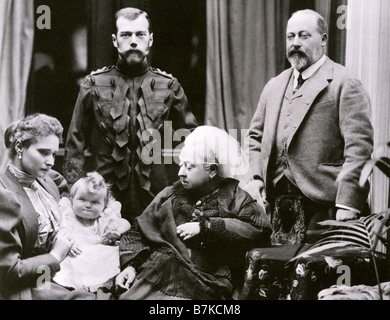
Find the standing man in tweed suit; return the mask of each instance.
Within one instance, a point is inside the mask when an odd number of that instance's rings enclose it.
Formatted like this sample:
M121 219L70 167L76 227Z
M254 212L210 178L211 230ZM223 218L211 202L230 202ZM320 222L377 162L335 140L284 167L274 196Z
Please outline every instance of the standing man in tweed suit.
M319 14L311 10L304 10L294 13L288 22L286 37L286 45L287 57L292 67L269 81L262 93L248 133L250 151L250 162L255 180L253 187L259 188L269 208L274 232L272 240L274 244L294 244L304 242L310 242L310 238L320 232L317 222L330 219L345 220L354 219L363 214L366 207L369 186L359 187L359 178L364 162L370 159L373 149L373 130L370 120L370 100L361 82L348 74L346 68L332 61L325 55L328 38L327 24Z

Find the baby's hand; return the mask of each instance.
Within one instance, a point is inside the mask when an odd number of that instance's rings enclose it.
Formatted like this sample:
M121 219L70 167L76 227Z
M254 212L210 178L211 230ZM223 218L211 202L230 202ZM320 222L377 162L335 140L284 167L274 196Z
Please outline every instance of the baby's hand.
M115 231L105 231L107 232L102 235L102 244L109 245L119 245L121 235L119 232Z
M62 262L64 260L73 244L74 244L74 240L71 236L66 230L62 229L57 233L57 234L54 240L53 241L52 246L50 252L58 261L58 262Z
M74 258L81 254L82 252L83 251L74 244L73 245L69 251L68 254L70 257Z

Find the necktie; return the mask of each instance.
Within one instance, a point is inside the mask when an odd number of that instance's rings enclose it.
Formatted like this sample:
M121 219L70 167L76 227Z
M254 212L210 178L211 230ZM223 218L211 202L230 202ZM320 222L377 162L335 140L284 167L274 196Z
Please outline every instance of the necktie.
M297 85L293 92L293 94L295 94L303 84L305 80L303 80L302 75L301 73L300 73L297 80Z

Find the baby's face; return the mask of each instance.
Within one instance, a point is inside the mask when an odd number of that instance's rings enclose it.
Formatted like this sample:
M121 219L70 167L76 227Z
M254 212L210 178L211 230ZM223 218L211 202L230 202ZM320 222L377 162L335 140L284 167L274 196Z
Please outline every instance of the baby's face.
M74 212L78 217L91 220L96 219L100 217L103 211L105 206L105 202L106 190L103 189L97 192L92 193L87 190L87 188L80 187L77 191L72 200L73 208Z

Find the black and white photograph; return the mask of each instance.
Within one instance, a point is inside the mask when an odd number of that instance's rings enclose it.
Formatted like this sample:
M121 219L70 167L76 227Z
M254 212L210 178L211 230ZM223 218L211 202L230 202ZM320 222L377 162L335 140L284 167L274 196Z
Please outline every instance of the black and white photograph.
M288 301L331 301L390 300L390 0L0 0L0 300L70 300L143 301L140 316L190 317L221 316L246 318L269 302L275 310Z

